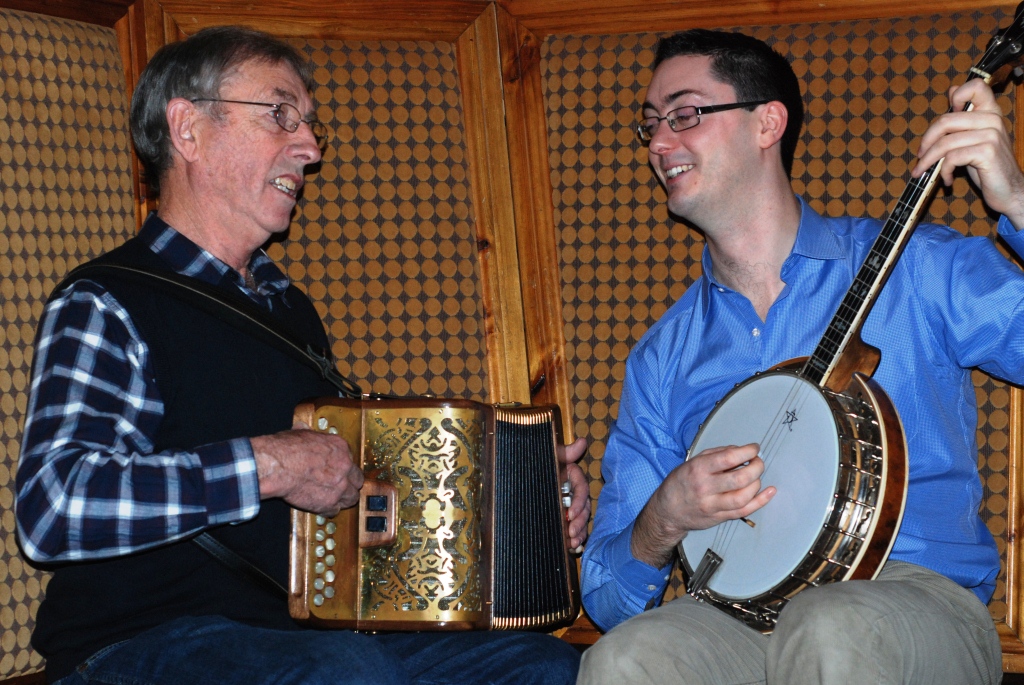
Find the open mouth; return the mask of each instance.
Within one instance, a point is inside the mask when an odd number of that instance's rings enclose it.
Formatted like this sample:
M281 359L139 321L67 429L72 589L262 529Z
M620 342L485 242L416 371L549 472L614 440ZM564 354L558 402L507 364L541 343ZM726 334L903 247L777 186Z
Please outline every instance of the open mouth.
M271 185L277 189L293 198L296 197L297 191L297 184L291 179L283 177L279 177L271 180Z
M695 164L687 164L685 165L681 165L670 168L665 171L665 176L668 181L682 174L695 168Z

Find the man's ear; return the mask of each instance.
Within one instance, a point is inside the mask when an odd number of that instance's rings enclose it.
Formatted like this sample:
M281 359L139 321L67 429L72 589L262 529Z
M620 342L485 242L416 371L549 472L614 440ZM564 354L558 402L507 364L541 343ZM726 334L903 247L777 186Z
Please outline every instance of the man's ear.
M771 101L763 105L759 123L761 127L760 131L761 145L763 149L767 149L779 142L785 133L788 120L788 112L785 106L779 101Z
M188 162L196 161L198 157L198 145L196 124L197 116L195 105L187 99L181 98L174 98L169 101L166 110L166 115L169 126L171 147Z

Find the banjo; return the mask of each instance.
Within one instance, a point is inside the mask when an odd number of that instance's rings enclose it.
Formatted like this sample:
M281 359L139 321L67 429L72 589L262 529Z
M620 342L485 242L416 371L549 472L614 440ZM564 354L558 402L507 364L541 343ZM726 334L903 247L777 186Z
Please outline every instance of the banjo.
M785 603L803 589L836 581L874 578L884 565L900 528L908 484L907 449L902 425L893 404L879 384L870 377L880 361L880 352L860 340L861 327L910 237L940 175L941 159L919 178L910 180L810 357L787 362L738 384L717 404L700 429L687 456L718 446L758 443L765 467L761 486L776 485L777 493L766 505L746 518L725 521L705 530L691 531L679 544L680 558L688 578L688 595L715 605L758 631L771 632ZM1022 53L1024 6L1022 2L1011 25L991 40L982 58L967 77L997 80L996 71L1008 73Z

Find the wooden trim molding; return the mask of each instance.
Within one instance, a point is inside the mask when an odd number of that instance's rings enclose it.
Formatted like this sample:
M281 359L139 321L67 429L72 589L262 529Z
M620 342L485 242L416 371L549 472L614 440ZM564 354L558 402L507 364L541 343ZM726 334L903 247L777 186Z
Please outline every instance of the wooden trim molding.
M507 133L513 180L513 192L522 283L522 296L526 322L531 402L557 404L562 408L564 436L567 442L573 438L571 393L567 375L558 244L552 212L550 170L548 159L547 123L541 82L539 40L506 11L499 8L497 13L501 50L501 70L505 95Z
M633 0L582 0L578 2L553 2L549 0L496 0L502 7L528 30L542 38L552 34L572 33L607 34L667 32L696 27L750 26L825 21L831 22L847 20L921 15L995 7L1013 8L1017 4L990 0L941 0L934 2L911 0L899 3L887 0L728 0L710 5L702 0L660 0L644 3Z
M2 6L6 8L84 22L108 27L112 27L126 15L129 7L136 0L3 0Z
M306 0L285 0L273 3L253 3L246 0L226 0L212 5L206 2L147 0L147 13L152 13L151 26L163 26L164 39L170 41L192 34L205 27L224 24L243 24L281 37L294 36L307 38L361 40L440 40L455 43L490 4L487 0L349 0L343 2L317 3Z
M1008 460L1006 555L1005 579L1006 587L1006 622L998 625L1003 655L1003 668L1005 672L1024 673L1024 586L1024 543L1021 517L1024 507L1021 499L1024 494L1024 389L1010 386ZM1024 87L1017 86L1014 101L1014 150L1018 161L1024 160Z
M1006 623L997 624L1002 648L1004 672L1024 673L1024 608L1022 600L1024 593L1024 562L1021 555L1024 548L1021 526L1022 503L1021 498L1024 491L1024 390L1016 387L1010 387L1010 414L1008 455L1009 459L1007 495L1006 570ZM1021 108L1019 95L1017 109ZM1017 145L1021 144L1019 134Z
M490 4L458 41L458 69L461 79L466 140L471 171L479 263L481 267L486 330L488 374L491 402L530 402L523 305L520 295L520 267L516 239L516 219L512 199L512 178L510 165L495 6Z
M35 672L0 680L5 685L45 685L46 681L45 670L41 670Z

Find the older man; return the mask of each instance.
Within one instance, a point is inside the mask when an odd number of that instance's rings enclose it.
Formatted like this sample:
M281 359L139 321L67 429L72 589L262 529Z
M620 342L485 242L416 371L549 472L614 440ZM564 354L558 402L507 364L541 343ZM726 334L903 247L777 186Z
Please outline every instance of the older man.
M160 207L134 239L96 261L107 268L86 272L53 294L40 327L19 479L17 510L23 548L31 560L54 563L54 574L39 613L33 644L46 658L50 681L180 683L565 683L574 680L578 658L574 649L547 635L486 633L370 635L303 630L289 619L285 598L236 573L189 540L202 530L282 585L287 573L288 511L293 507L328 516L356 503L363 478L344 439L291 427L292 408L302 399L336 392L314 365L182 297L124 274L124 268L160 274L245 308L325 358L329 344L313 307L259 249L272 235L287 228L308 166L319 161L323 130L309 96L309 67L294 49L266 35L237 27L210 28L158 52L142 75L132 101L132 133L150 184L161 192ZM574 544L580 544L587 518L582 495L572 507ZM578 490L585 491L581 472L573 471ZM578 459L582 442L568 449Z

